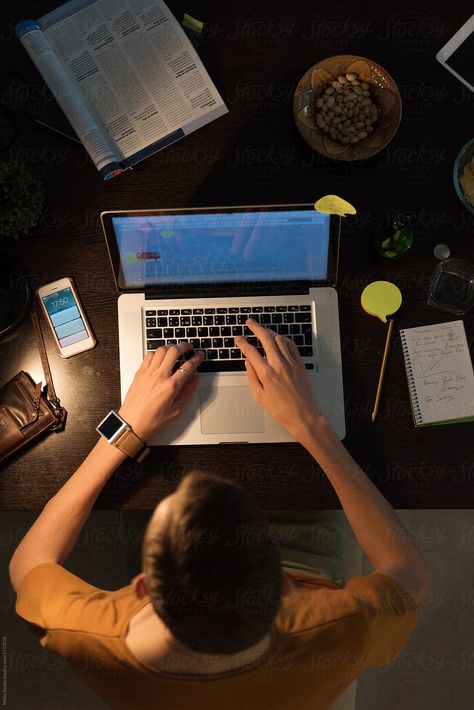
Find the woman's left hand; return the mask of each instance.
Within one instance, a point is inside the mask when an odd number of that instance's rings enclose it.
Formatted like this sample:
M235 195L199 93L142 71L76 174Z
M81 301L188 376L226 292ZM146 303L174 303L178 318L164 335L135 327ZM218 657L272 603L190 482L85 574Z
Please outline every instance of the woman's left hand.
M119 411L120 416L128 423L136 434L146 443L150 437L170 421L180 415L184 406L191 398L198 385L198 379L195 373L197 368L204 358L204 353L199 351L181 365L180 369L175 372L173 370L180 355L192 349L191 344L182 342L176 345L169 345L158 348L155 352L148 352L145 357L135 376L122 406Z

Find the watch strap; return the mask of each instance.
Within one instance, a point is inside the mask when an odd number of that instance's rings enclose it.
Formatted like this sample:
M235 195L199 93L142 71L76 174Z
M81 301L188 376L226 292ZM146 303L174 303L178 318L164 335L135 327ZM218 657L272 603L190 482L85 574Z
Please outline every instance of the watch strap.
M150 453L150 450L132 430L125 430L114 443L114 445L131 458L135 458L139 462L143 461L146 456Z

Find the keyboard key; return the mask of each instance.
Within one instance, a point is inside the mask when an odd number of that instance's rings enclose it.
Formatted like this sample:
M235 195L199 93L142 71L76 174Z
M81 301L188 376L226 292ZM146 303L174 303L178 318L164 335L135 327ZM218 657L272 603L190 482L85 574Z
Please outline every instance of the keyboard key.
M217 359L218 355L218 351L213 349L209 349L207 350L206 351L206 359L209 360L213 360ZM201 363L200 368L201 371L206 371L202 369L202 364L203 366L205 362Z
M168 315L168 309L162 309L158 310L158 316L164 316ZM173 311L170 311L170 314L173 314Z
M313 355L313 348L311 347L304 346L298 348L299 352L302 357L312 357Z
M205 314L214 314L215 312L215 308L205 308Z
M233 348L235 344L234 339L235 338L230 337L226 337L224 338L224 342L223 344L225 348Z
M189 340L190 343L194 349L194 350L198 350L202 349L201 342L201 340L199 339L194 338Z
M212 347L215 348L222 348L223 346L223 339L221 338L213 338L212 343Z
M174 329L172 328L165 328L163 331L163 336L166 338L173 338L174 334Z
M208 337L209 333L209 329L206 327L199 327L198 330L198 337L202 338L203 337Z
M189 316L185 316L180 318L180 325L183 326L189 326L191 325L190 318Z
M245 371L245 367L244 360L242 359L217 360L214 358L210 358L202 362L199 366L199 372L215 372L238 371ZM207 351L210 352L218 352L216 351Z
M247 306L248 307L241 307L240 309L240 313L247 313L247 314L251 313L251 308Z
M161 317L157 318L157 326L160 327L166 327L168 324L168 319L165 317Z
M288 307L288 311L299 311L299 306L295 305L289 305Z
M172 327L179 326L179 318L175 316L169 318L169 326Z
M270 313L275 311L275 307L273 306L265 306L264 308L264 312Z
M186 332L185 328L176 328L174 333L177 338L184 338L186 334Z
M281 313L273 313L271 319L271 323L274 324L282 323L283 317Z
M237 326L232 326L232 336L235 337L240 336L238 335L243 335L243 330L242 326L241 326L235 325Z
M293 323L294 321L294 314L292 313L284 313L283 316L283 322L286 323Z
M305 363L305 367L307 370L311 370L314 369L314 364L312 363Z
M177 344L177 339L168 339L166 342L167 345L173 345Z
M239 313L239 307L229 307L228 312L233 314L238 313Z
M215 336L219 336L221 331L219 327L215 326L209 328L209 335L214 337Z
M219 349L219 359L229 359L230 355L230 353L228 349Z
M195 338L197 335L197 331L195 327L187 327L185 331L186 336L188 339L191 338Z
M145 313L146 316L155 316L156 314L156 310L146 310Z
M202 316L192 316L191 321L193 326L199 326L203 324L203 318ZM210 321L207 322L212 322L212 317L208 316L207 318L210 318ZM205 318L207 317L205 316L203 317Z
M214 321L216 325L224 325L225 323L225 316L221 315L216 315L215 317L215 321Z
M150 318L146 318L146 327L149 328L149 327L152 328L156 326L156 318L148 317Z
M279 312L285 312L287 311L287 307L285 306L276 306L276 311Z
M163 336L162 329L147 329L146 333L147 337L147 339L151 339L162 338Z
M160 346L165 344L165 341L161 340L147 340L147 349L148 351L152 351L156 350Z
M234 348L233 347L230 351L231 360L232 359L240 359L242 356L240 349Z
M299 305L299 310L302 311L309 311L311 310L311 306L309 305L301 305L300 307Z
M255 346L253 347L257 347L259 341L257 340L259 339L252 335L247 338L247 341L250 343L248 344Z
M289 328L290 334L292 335L301 333L300 332L300 325L296 324L291 324Z
M207 350L211 348L212 346L212 340L209 338L204 338L202 339L201 340L201 344L200 349Z
M226 318L226 323L227 325L231 325L236 324L237 320L236 316L234 315L227 315Z
M260 317L260 323L263 325L267 325L271 323L271 315L266 313L263 313Z
M277 330L278 334L284 335L288 335L289 333L289 326L285 324L280 324L277 326Z
M251 316L250 317L255 321L258 323L260 322L259 318L260 318L258 313L252 312Z
M220 307L218 308L217 309L217 313L220 314L226 314L228 311L227 307Z
M191 315L192 311L191 309L181 309L181 315Z
M295 322L305 323L310 322L311 322L311 313L296 313L295 316Z
M220 333L215 334L217 335L225 336L229 336L232 334L232 330L230 326L224 326L220 328Z
M237 323L240 324L245 324L246 321L248 316L245 314L239 314L237 317Z
M193 308L192 311L193 314L203 314L204 311L203 308Z
M169 315L180 315L180 313L179 309L172 309L169 311ZM167 314L167 310L166 313L164 310L163 315Z
M202 319L203 326L204 325L213 325L214 323L214 317L211 315L204 315Z
M301 346L305 345L304 337L301 335L293 335L292 338L296 345Z

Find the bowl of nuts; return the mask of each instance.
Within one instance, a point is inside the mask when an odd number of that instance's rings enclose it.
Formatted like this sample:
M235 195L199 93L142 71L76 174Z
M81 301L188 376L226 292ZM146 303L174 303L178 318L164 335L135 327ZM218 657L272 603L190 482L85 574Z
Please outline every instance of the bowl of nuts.
M458 196L465 207L470 211L474 213L474 139L471 139L461 150L455 161L453 174L455 189Z
M396 83L387 71L371 60L353 55L339 55L318 62L303 75L295 91L293 102L293 113L298 130L309 145L321 154L337 160L350 161L367 159L386 147L393 138L400 124L402 107L401 98Z

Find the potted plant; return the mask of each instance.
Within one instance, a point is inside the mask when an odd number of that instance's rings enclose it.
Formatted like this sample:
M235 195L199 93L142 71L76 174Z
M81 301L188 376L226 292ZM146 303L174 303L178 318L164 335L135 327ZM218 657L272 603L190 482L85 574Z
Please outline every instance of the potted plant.
M0 162L0 240L8 240L17 239L38 223L43 210L44 194L41 184L20 161ZM11 256L3 254L0 259L0 338L7 336L19 325L27 311L31 294L31 290L26 276L21 268Z

